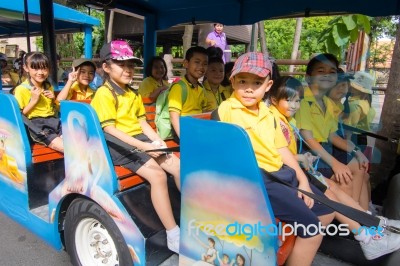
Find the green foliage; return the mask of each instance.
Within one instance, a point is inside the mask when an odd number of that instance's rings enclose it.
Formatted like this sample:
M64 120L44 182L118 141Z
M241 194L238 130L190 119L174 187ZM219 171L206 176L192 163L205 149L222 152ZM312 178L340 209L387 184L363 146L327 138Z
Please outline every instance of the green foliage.
M371 18L364 15L355 14L357 15L353 15L339 16L334 18L328 23L328 27L323 31L321 33L318 39L323 45L324 52L328 52L333 54L340 58L341 58L350 43L352 43L356 41L359 35L359 31L363 31L369 34L371 30L371 23L370 25Z
M280 19L278 20L268 20L264 22L267 44L267 48L271 56L277 59L290 59L293 46L294 36L296 24L296 19ZM318 39L319 35L323 32L332 17L315 17L313 18L305 18L303 19L301 36L300 41L298 57L300 59L309 59L313 54L323 52L323 44ZM286 71L288 67L280 66L280 71ZM302 71L302 67L297 67L297 70Z

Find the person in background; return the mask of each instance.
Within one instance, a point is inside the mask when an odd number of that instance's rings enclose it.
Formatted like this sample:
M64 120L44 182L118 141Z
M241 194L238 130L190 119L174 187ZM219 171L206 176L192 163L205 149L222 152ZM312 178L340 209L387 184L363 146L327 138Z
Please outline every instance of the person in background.
M28 79L15 88L14 95L18 103L22 113L24 115L32 122L33 126L28 126L32 139L36 142L41 143L51 148L60 152L63 152L63 142L61 136L61 123L57 115L57 109L55 103L55 98L54 89L48 80L50 72L49 68L50 64L48 57L44 54L39 52L32 52L25 55L24 60L24 68L28 75Z
M60 65L61 61L61 58L59 54L56 54L57 62L57 78L58 82L62 84L66 83L66 82L68 78L68 71L64 70Z
M10 73L6 73L5 70L7 66L7 57L5 54L1 53L0 54L0 72L1 80L3 85L12 85L12 80L9 74Z
M349 111L348 116L343 122L348 125L367 131L371 131L371 123L376 113L375 109L371 106L372 100L372 96L373 78L370 74L365 72L359 71L354 74L354 79L350 83L350 96L348 100L349 104ZM367 146L367 140L366 136L358 134L352 134L355 136L353 138L351 133L346 136L346 137L351 140L358 145Z
M183 64L186 70L186 75L181 80L186 83L187 93L186 101L182 102L182 91L183 89L181 85L177 83L172 85L168 97L170 120L172 125L174 138L178 143L180 135L180 125L179 120L180 116L200 114L207 108L207 102L203 86L199 81L206 73L208 65L208 56L205 48L198 46L190 48L187 50Z
M68 75L68 79L65 85L58 95L57 97L57 101L66 100L90 100L94 95L94 91L90 87L90 83L93 81L95 73L95 65L92 61L88 59L81 58L73 61L72 65L73 71Z
M139 93L144 98L150 98L151 101L154 102L156 101L158 96L169 87L167 75L167 68L166 63L162 57L156 56L151 59L147 65L145 70L145 74L146 78L141 82L138 89Z
M206 44L209 46L219 47L224 53L222 58L224 62L224 63L229 62L230 62L231 58L231 55L230 48L227 42L226 35L223 31L224 27L224 25L220 23L215 23L214 26L214 30L208 34L206 40Z
M16 86L26 80L26 74L23 67L23 58L26 53L25 51L21 50L19 53L19 57L13 60L13 70L9 73L12 80L13 87L14 86Z
M93 80L89 86L95 90L101 86L104 82L103 78L104 72L102 68L101 63L98 61L96 61L95 64L96 67L95 76Z
M230 76L234 65L234 62L226 62L224 68L224 73L225 71L224 79L221 83L222 86L226 87L227 90L232 94L233 91L230 80Z
M205 95L207 100L207 105L206 110L209 111L215 110L221 103L223 101L230 97L230 90L221 85L221 83L224 77L224 64L221 58L215 57L209 58L208 65L206 75L205 74L206 79L204 83L203 83L205 91Z

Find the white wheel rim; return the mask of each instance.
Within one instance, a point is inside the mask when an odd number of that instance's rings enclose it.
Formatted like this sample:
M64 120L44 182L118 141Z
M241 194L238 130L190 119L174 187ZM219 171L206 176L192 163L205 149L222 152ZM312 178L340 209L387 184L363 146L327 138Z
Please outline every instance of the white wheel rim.
M106 229L98 220L91 218L85 218L79 222L75 232L75 245L77 254L80 261L82 265L108 265L112 266L119 265L119 260L118 253L113 240L111 236Z

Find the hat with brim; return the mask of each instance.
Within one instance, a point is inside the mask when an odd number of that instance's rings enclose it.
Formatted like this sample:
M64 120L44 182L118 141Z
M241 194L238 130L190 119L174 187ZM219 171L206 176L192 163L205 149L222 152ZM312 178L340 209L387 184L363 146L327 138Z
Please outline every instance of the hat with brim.
M372 94L373 93L372 90L374 80L372 76L368 73L359 71L354 74L354 79L350 81L352 87L360 91L361 92L368 94Z
M132 49L129 44L125 41L121 40L115 40L106 44L101 48L100 53L100 57L104 60L108 60L110 59L120 61L133 60L136 64L140 65L143 63L142 60L134 56L134 53Z
M240 73L250 73L258 76L264 78L271 74L272 76L272 65L269 58L267 54L265 54L258 52L249 52L242 55L235 61L235 64L232 70L230 78L231 78Z
M72 67L76 69L82 65L84 64L93 66L94 70L96 70L96 66L91 60L83 58L81 58L73 60L72 65Z

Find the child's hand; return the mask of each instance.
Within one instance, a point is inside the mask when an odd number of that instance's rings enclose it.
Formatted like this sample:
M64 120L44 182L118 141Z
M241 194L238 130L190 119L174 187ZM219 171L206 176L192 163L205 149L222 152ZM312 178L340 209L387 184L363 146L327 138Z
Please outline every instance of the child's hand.
M44 90L43 93L44 96L48 98L53 99L55 98L54 92L49 90Z
M36 103L37 103L40 97L42 90L42 89L35 87L34 86L31 90L31 101L32 101Z
M303 199L307 207L311 209L312 208L314 204L314 200L311 198L300 192L298 192L298 197ZM308 192L313 193L308 183L309 182L302 182L304 183L299 183L299 184L298 188Z
M361 151L357 151L355 154L355 157L357 160L358 161L360 170L364 169L366 172L368 169L369 160L366 157Z
M78 67L75 71L75 69L73 66L72 72L68 74L68 80L73 81L71 82L75 82L77 80L78 72L79 74L79 69Z
M343 184L343 182L347 184L350 183L353 178L351 171L348 166L341 163L335 159L334 160L332 165L332 169L334 173L335 179L338 182L342 184Z
M143 146L143 150L152 150L160 148L161 147L157 147L151 143L145 143L144 148ZM147 152L148 155L154 158L157 158L163 154L162 152Z

